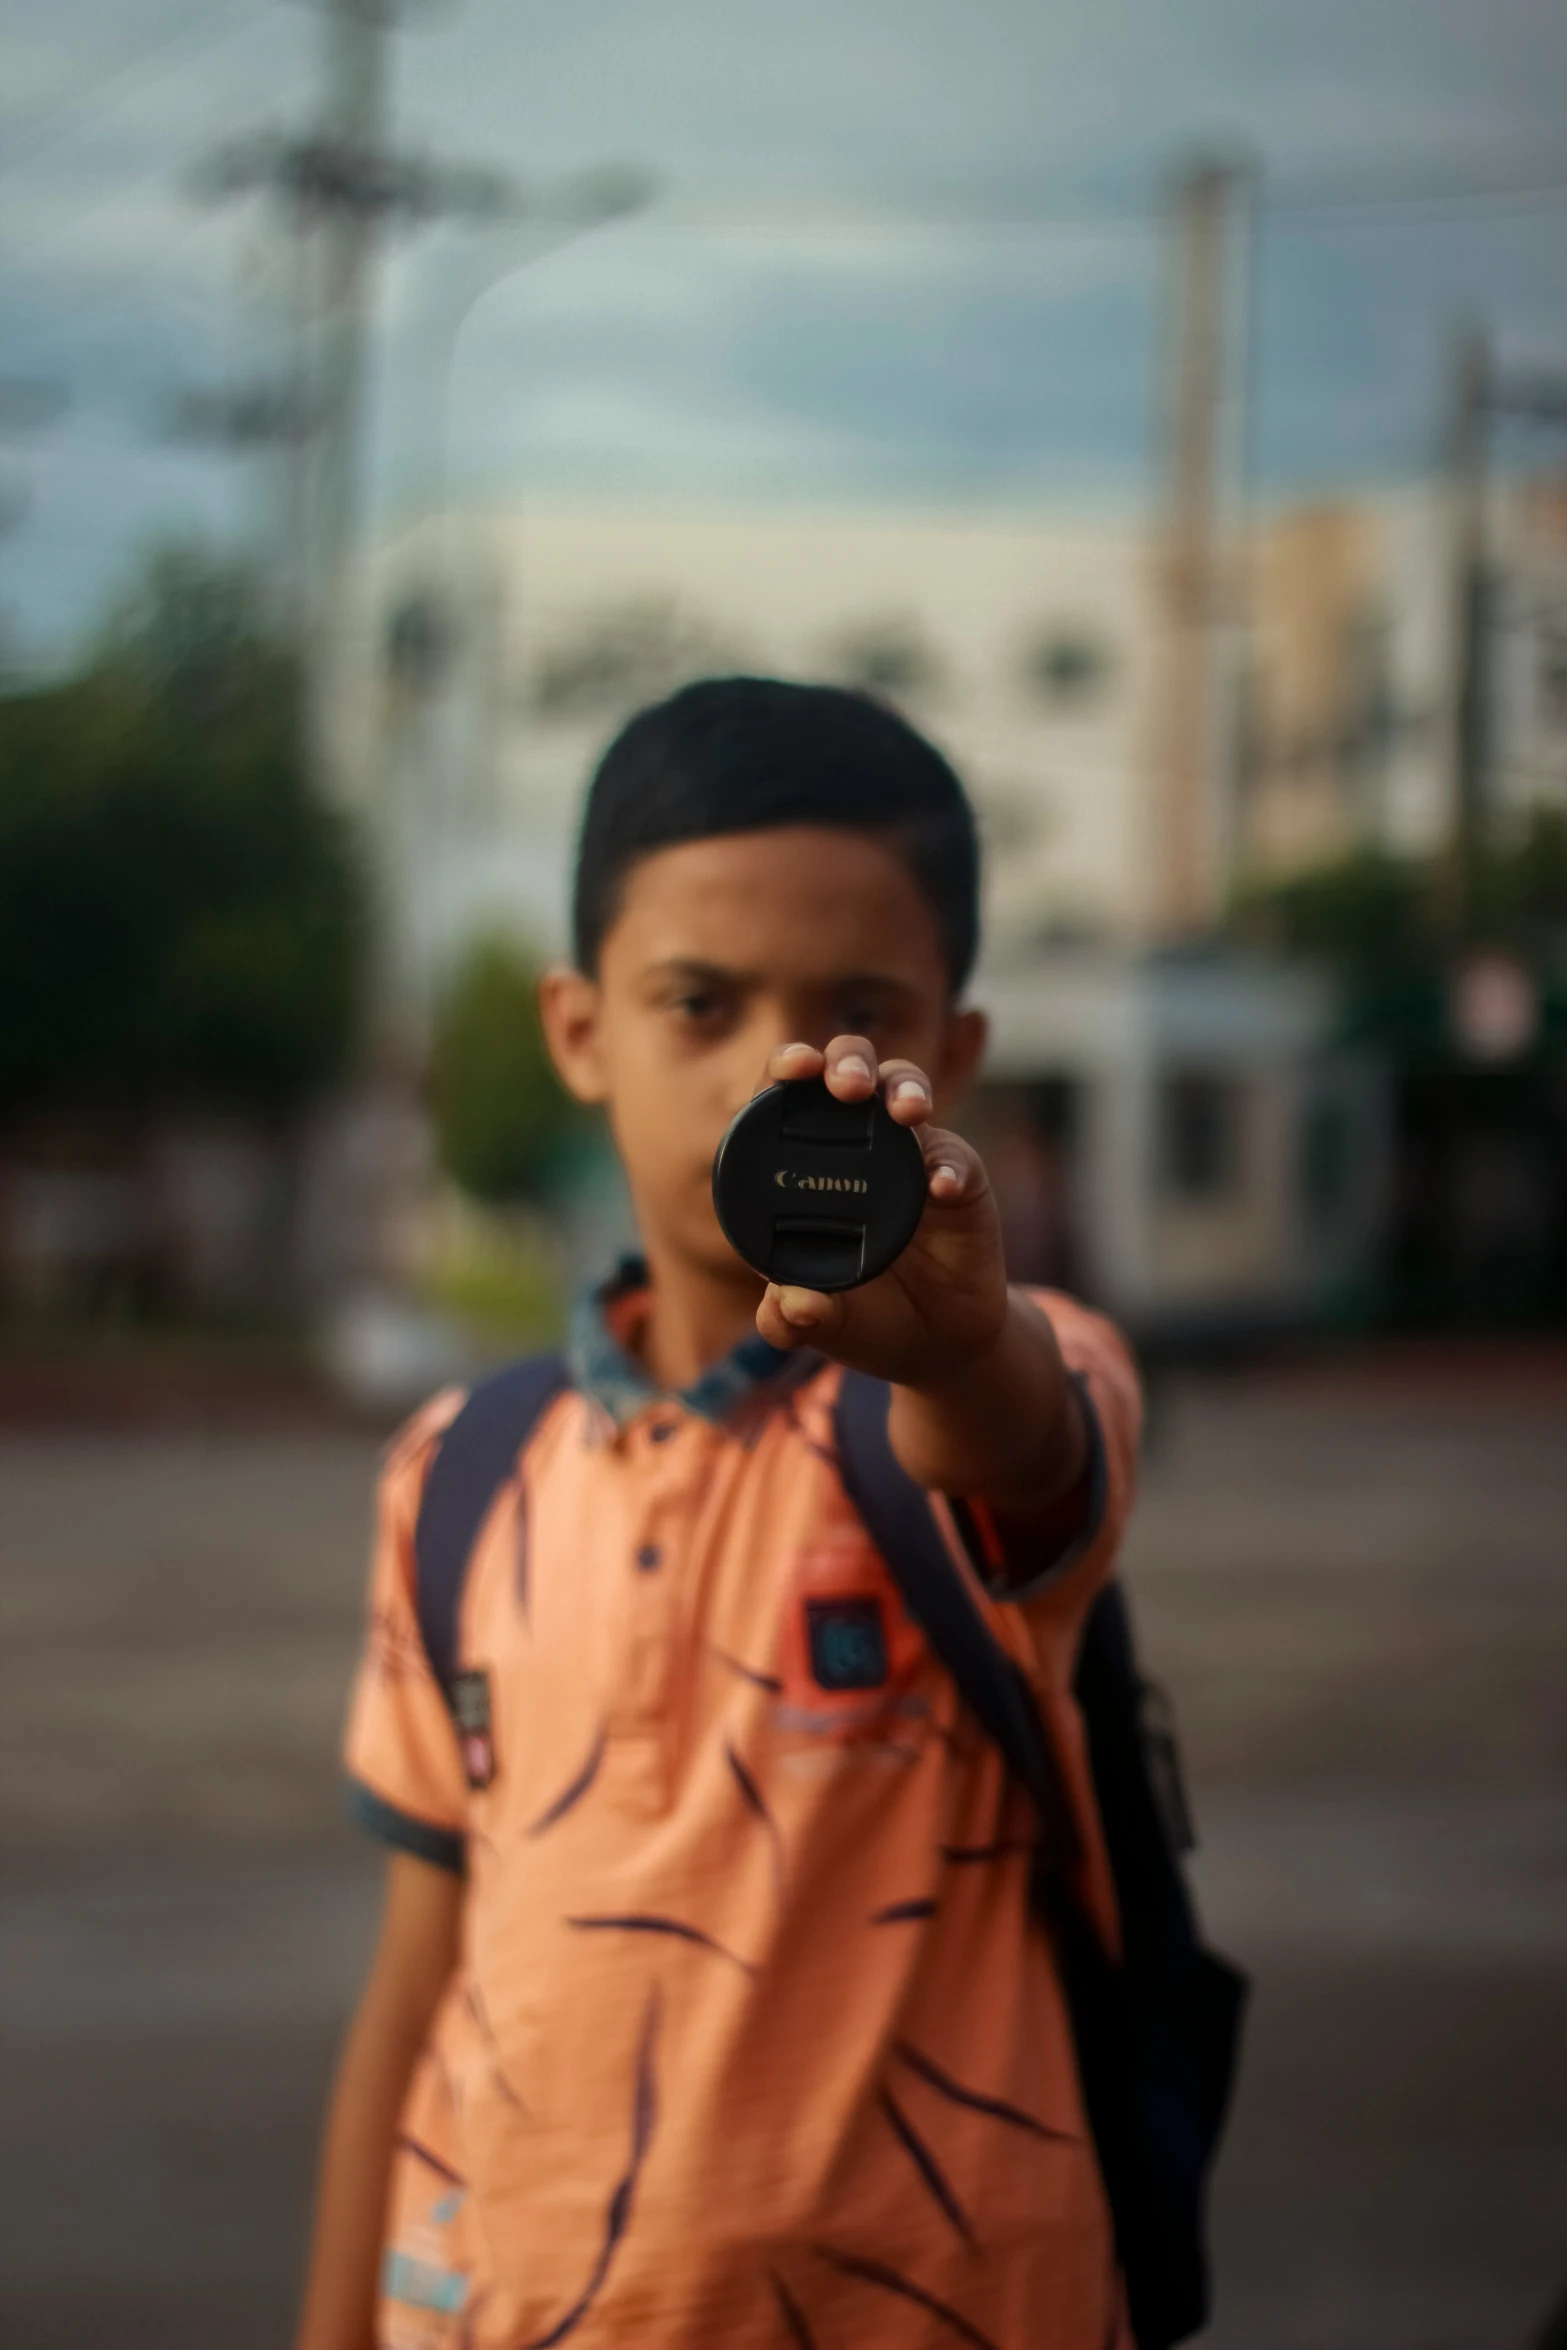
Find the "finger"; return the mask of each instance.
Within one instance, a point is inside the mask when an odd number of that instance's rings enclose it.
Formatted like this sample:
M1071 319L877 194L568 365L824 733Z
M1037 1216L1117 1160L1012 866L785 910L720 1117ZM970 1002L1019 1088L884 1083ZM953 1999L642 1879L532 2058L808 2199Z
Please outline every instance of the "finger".
M764 1084L813 1077L821 1072L824 1057L818 1049L797 1041L775 1047L769 1055L764 1070Z
M919 1136L926 1161L928 1194L933 1204L943 1208L970 1204L984 1192L988 1180L979 1153L960 1136L947 1130L929 1127Z
M839 1299L805 1288L770 1283L765 1291L756 1315L758 1332L772 1344L784 1351L823 1344L835 1334L841 1324L843 1308Z
M876 1055L873 1046L863 1037L848 1035L834 1038L825 1050L825 1076L830 1089L839 1099L858 1101L868 1098L876 1089L877 1079Z
M929 1079L918 1065L906 1059L890 1059L880 1064L879 1076L888 1110L898 1123L913 1126L929 1118L933 1111L933 1097Z

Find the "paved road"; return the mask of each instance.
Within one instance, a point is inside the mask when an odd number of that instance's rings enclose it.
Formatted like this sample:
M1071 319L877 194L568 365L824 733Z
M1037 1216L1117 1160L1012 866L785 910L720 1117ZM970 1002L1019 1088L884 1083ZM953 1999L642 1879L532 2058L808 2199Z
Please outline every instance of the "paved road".
M1204 1845L1199 1868L1209 1923L1259 1978L1244 2086L1217 2202L1221 2297L1210 2350L1522 2350L1567 2260L1567 1370L1497 1364L1182 1382L1165 1398L1131 1559L1146 1649L1178 1695ZM374 1924L374 1867L336 1818L333 1740L355 1629L373 1442L348 1432L0 1438L0 1956L7 2049L0 2115L0 2336L11 2350L254 2350L285 2341L328 2056Z

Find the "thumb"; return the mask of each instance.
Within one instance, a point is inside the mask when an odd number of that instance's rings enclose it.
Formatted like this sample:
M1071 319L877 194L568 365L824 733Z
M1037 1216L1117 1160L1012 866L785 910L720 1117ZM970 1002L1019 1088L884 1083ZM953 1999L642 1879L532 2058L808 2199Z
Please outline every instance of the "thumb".
M769 1283L757 1312L757 1324L760 1334L783 1351L806 1346L830 1346L842 1326L845 1311L840 1298L802 1287Z

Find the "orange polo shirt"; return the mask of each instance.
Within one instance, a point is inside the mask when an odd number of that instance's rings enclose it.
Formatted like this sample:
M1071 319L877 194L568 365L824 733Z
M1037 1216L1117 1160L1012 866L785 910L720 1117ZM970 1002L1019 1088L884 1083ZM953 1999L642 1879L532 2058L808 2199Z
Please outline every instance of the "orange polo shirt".
M646 1292L612 1293L576 1334L572 1387L549 1407L478 1539L462 1601L459 1661L485 1695L488 1731L462 1741L423 1655L413 1605L413 1533L424 1476L459 1396L436 1399L395 1443L383 1478L368 1641L346 1739L357 1810L387 1841L466 1872L462 1954L411 2085L395 2164L380 2322L383 2350L549 2350L555 2343L681 2345L683 2350L913 2350L958 2342L992 2350L1113 2350L1125 2337L1109 2226L1050 1947L1028 1911L1031 1806L965 1714L843 1493L833 1449L834 1368L751 1342L685 1396L650 1389L627 1350ZM1088 1895L1116 1930L1070 1682L1084 1610L1110 1569L1132 1494L1140 1408L1134 1371L1114 1329L1064 1296L1040 1293L1070 1367L1084 1376L1103 1450L1102 1508L1068 1555L987 1605L999 1635L1033 1677L1082 1816Z

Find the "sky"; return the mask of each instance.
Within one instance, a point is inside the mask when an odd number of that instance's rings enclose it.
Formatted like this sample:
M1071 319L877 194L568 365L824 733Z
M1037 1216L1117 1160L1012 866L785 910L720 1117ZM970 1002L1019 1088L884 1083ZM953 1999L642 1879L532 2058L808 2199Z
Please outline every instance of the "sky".
M548 0L408 0L392 49L395 135L411 150L492 164L539 188L606 162L652 172L658 196L640 215L541 251L509 234L438 229L400 239L381 270L367 498L373 522L408 514L446 487L462 498L1014 506L1145 502L1153 487L1171 171L1197 151L1248 157L1259 193L1252 267L1249 468L1264 496L1412 477L1437 460L1447 355L1460 317L1484 318L1505 361L1567 368L1567 8L1558 0L819 0ZM199 205L189 180L200 157L245 132L304 121L317 89L321 24L310 0L9 0L0 49L0 374L59 387L60 413L30 422L0 384L0 631L26 657L57 658L87 626L142 544L173 531L246 541L275 522L275 484L261 468L179 442L168 423L179 391L263 373L278 360L284 294L282 239L257 204Z

